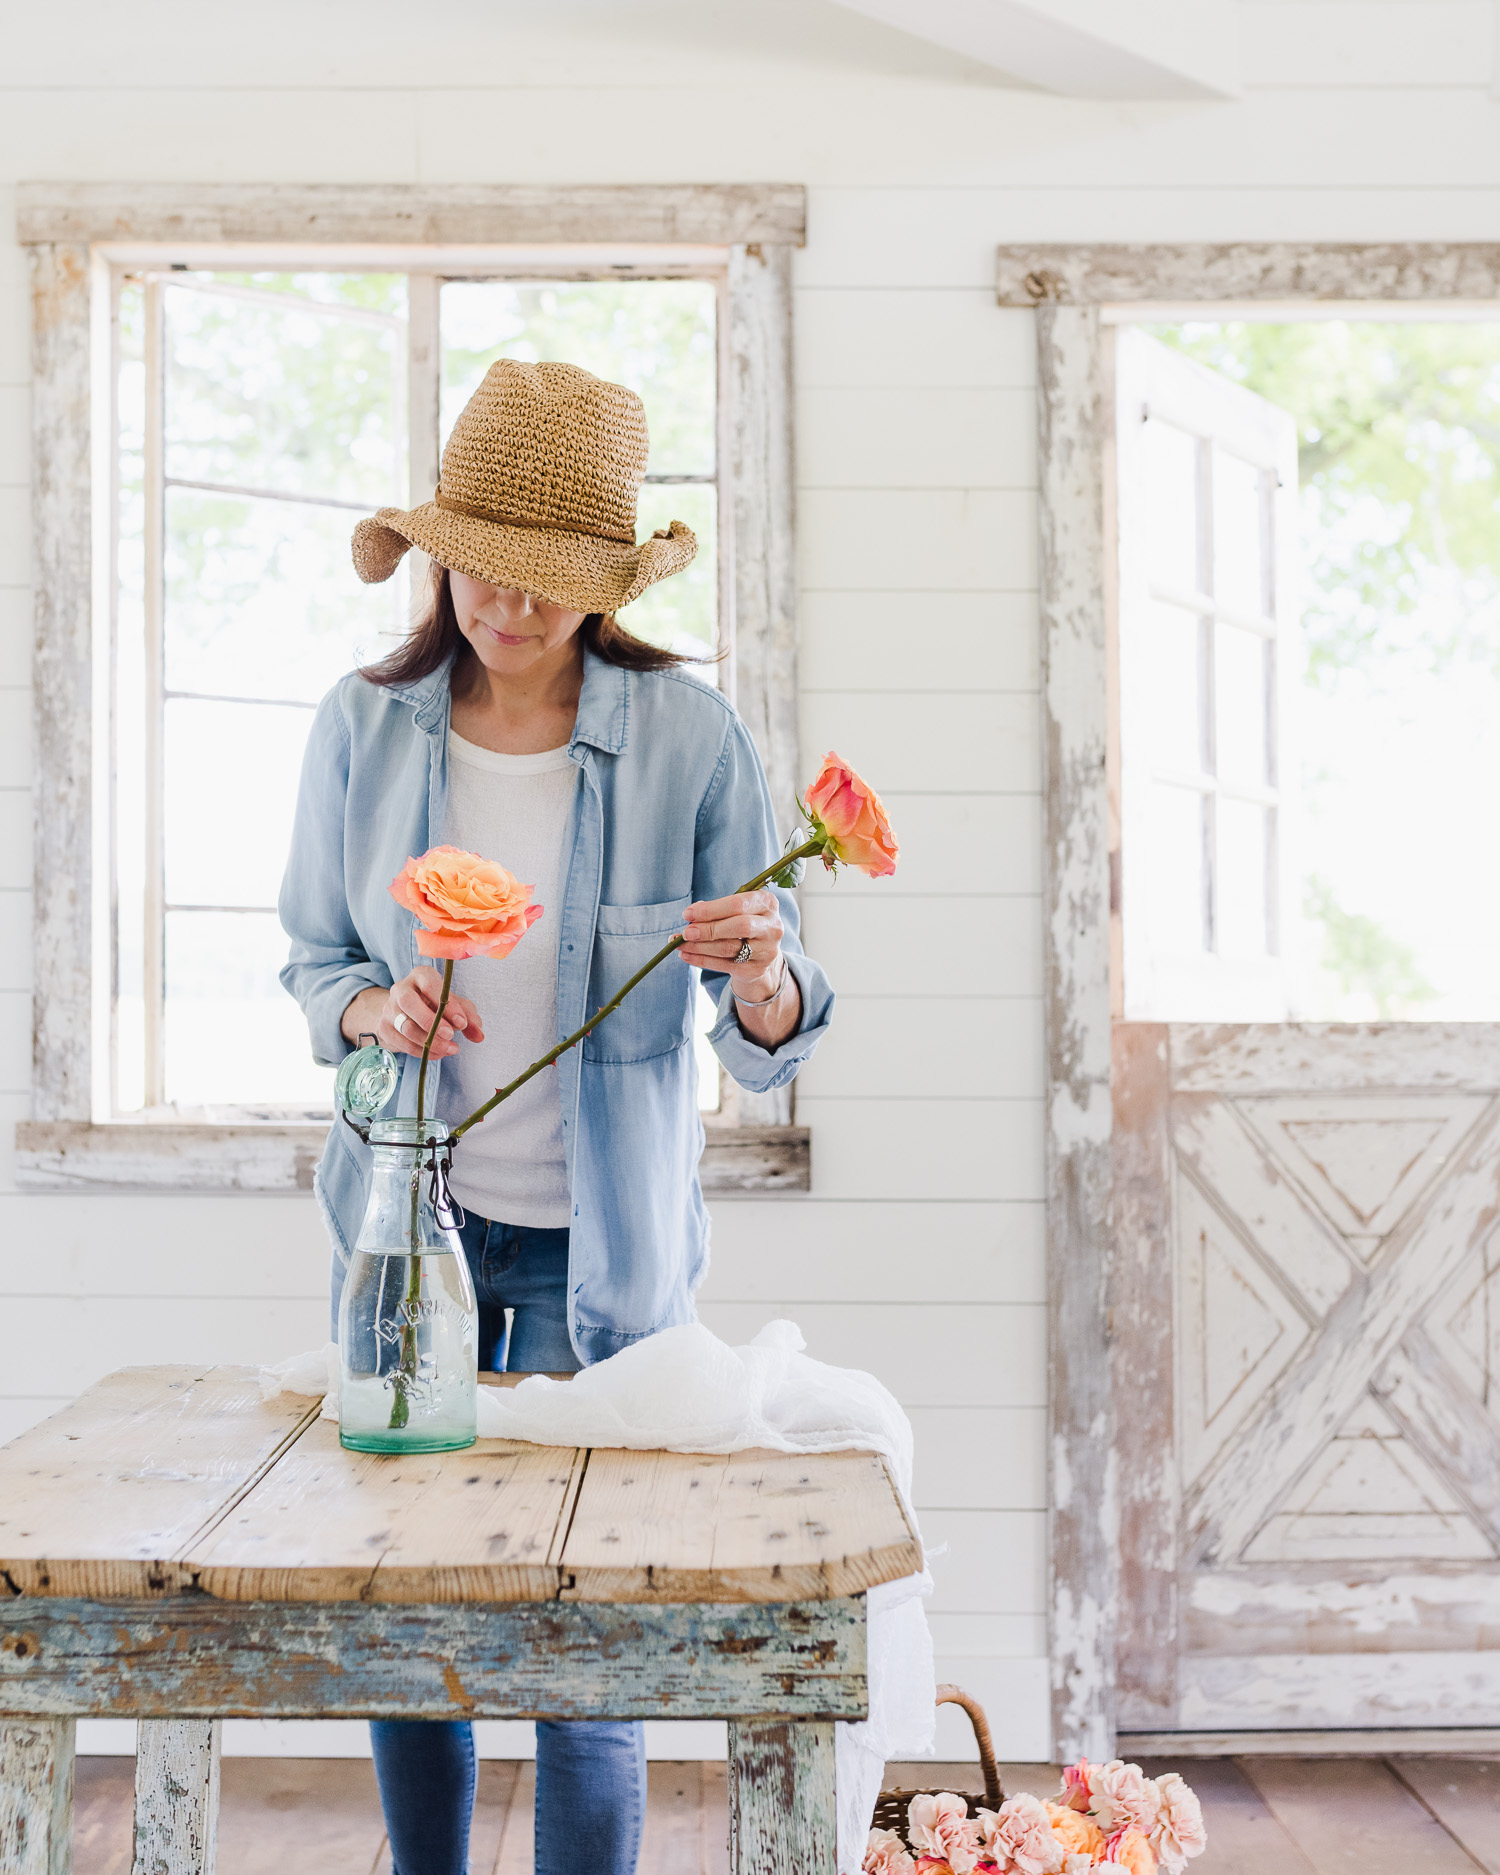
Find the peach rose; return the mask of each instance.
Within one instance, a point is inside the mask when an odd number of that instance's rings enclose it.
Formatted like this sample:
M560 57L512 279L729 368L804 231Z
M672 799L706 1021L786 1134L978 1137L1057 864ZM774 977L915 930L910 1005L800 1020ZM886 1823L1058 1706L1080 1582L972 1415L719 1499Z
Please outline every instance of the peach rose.
M1110 1836L1107 1843L1103 1867L1117 1864L1130 1871L1130 1875L1156 1875L1158 1865L1156 1856L1144 1834L1134 1827L1127 1827Z
M391 895L418 919L417 949L421 956L460 959L472 956L507 957L544 909L528 902L532 887L519 882L502 865L443 844L433 848L420 858L410 858L390 886Z
M979 1859L979 1833L977 1825L968 1819L966 1799L945 1791L935 1795L917 1794L908 1805L908 1841L919 1857L918 1868L922 1866L921 1857L945 1861L956 1875L971 1875Z
M869 1833L862 1867L865 1875L914 1875L915 1864L900 1836L896 1831L872 1828Z
M1051 1828L1065 1854L1084 1854L1090 1857L1096 1857L1103 1853L1105 1836L1093 1819L1070 1807L1048 1802L1046 1806Z
M1031 1795L1019 1794L1003 1803L997 1812L981 1809L978 1818L986 1852L992 1857L1001 1875L1059 1875L1064 1861L1064 1848L1053 1832L1047 1806Z
M914 1866L917 1875L952 1875L952 1871L948 1862L942 1858L924 1855L917 1858Z
M1178 1773L1168 1772L1153 1781L1159 1805L1156 1825L1150 1836L1151 1844L1168 1875L1180 1875L1188 1859L1202 1853L1206 1847L1206 1834L1199 1799Z
M825 839L824 864L832 871L838 861L855 867L872 877L889 876L896 870L899 848L881 801L859 775L832 752L826 755L817 776L807 792L806 809L816 835Z

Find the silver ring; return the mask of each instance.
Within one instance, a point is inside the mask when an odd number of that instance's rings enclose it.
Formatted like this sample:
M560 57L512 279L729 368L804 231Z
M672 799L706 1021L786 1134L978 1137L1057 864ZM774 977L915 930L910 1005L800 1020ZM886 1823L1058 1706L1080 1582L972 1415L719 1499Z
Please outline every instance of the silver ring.
M405 1035L408 1018L404 1012L398 1012L393 1020L393 1027L398 1034Z
M743 963L749 961L752 955L751 941L747 938L742 940L734 959L735 963Z

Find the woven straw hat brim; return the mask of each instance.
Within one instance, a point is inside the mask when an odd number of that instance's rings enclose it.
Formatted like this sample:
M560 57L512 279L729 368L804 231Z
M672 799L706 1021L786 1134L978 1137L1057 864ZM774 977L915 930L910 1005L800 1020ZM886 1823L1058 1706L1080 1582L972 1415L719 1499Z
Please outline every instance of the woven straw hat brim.
M612 613L630 603L651 585L686 568L696 555L696 537L685 524L673 521L670 532L634 545L573 531L505 525L447 511L430 502L409 511L385 508L355 526L352 547L355 569L365 584L388 580L412 544L443 565L484 582L530 593L572 611Z

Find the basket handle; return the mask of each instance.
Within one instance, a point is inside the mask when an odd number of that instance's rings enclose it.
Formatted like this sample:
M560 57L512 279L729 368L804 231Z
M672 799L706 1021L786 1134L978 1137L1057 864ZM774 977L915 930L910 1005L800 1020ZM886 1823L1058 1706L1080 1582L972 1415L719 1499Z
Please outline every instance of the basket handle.
M938 1683L936 1690L937 1704L950 1703L958 1705L966 1712L974 1730L984 1782L986 1803L992 1809L997 1809L1005 1799L999 1776L989 1726L982 1706L959 1687L950 1683Z

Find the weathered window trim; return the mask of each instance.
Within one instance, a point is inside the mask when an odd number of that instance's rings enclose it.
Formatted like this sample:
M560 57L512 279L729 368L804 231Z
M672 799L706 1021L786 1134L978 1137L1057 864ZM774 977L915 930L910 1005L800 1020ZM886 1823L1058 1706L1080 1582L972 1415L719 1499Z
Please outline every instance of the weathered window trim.
M1122 1516L1130 1516L1117 1456L1150 1378L1135 1374L1116 1391L1111 1318L1149 1313L1160 1272L1115 1261L1112 1207L1111 852L1108 596L1113 534L1106 493L1112 462L1105 326L1120 318L1203 316L1207 306L1254 305L1261 313L1422 301L1456 307L1500 301L1500 244L1005 245L997 251L997 302L1037 312L1039 390L1040 607L1042 627L1045 793L1044 889L1049 1341L1049 1605L1054 1757L1062 1762L1115 1755L1114 1691ZM1131 1524L1133 1545L1150 1535Z
M726 588L733 634L732 695L761 749L780 817L790 822L797 783L794 515L791 361L791 249L804 241L805 193L799 185L423 187L28 183L18 191L17 237L29 250L33 283L33 407L35 952L32 1118L16 1126L17 1182L30 1189L306 1190L324 1127L276 1123L221 1126L106 1120L110 953L93 881L108 878L108 779L95 757L96 727L111 704L93 625L111 616L109 519L93 492L108 475L109 426L92 420L110 407L107 334L111 260L222 261L226 247L245 265L276 257L447 271L465 264L532 270L549 255L597 248L653 273L714 257L727 274L724 501L731 519ZM710 1123L701 1174L707 1193L807 1190L810 1136L792 1123L790 1089L760 1097L738 1092L733 1111Z

